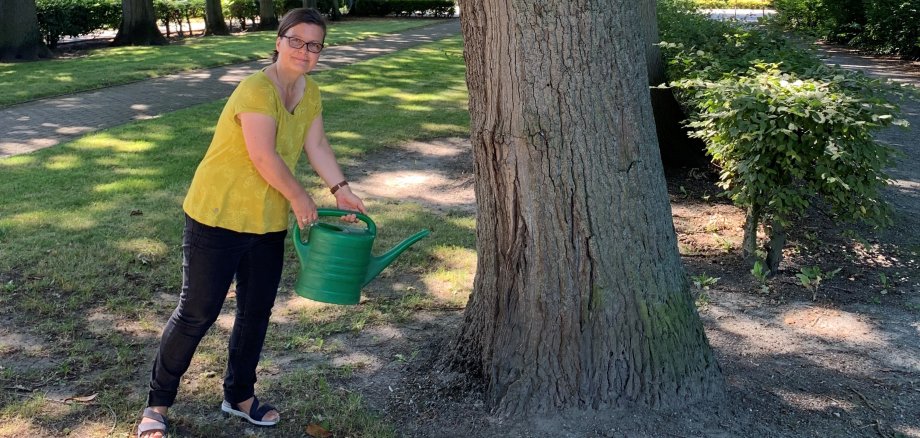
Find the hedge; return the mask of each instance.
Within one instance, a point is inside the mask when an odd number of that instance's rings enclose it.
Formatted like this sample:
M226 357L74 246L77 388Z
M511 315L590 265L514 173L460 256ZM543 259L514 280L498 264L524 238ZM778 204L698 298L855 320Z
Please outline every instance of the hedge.
M55 48L61 38L85 35L104 28L118 28L122 14L121 0L37 0L36 5L39 28L45 42L50 48Z
M776 21L787 28L814 33L819 37L832 42L851 44L883 53L899 54L909 58L920 58L920 0L774 0L774 5L777 12Z
M669 83L687 114L692 135L703 140L719 175L719 185L736 205L746 210L744 254L774 273L781 259L787 230L803 219L808 208L821 205L842 222L857 220L877 226L889 223L888 208L880 193L889 181L884 169L890 165L894 149L875 140L872 133L891 124L906 126L907 122L899 118L899 108L889 100L904 95L905 90L856 73L825 65L804 47L797 46L775 31L710 20L672 0L663 0L659 9L662 50L667 59ZM756 233L760 224L765 226L769 242L762 250L757 247Z

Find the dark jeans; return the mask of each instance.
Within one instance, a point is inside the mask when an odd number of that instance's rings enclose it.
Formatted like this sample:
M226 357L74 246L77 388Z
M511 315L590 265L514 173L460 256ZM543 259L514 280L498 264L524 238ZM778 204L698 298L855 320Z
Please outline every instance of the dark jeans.
M224 399L232 403L243 402L254 395L255 371L262 349L271 312L281 277L285 231L263 234L241 233L202 224L186 216L183 244L183 281L179 304L165 326L151 376L147 406L171 406L175 399L181 377L187 370L198 344L219 315L230 285L235 276L237 280L235 319L229 342L228 366L224 379Z

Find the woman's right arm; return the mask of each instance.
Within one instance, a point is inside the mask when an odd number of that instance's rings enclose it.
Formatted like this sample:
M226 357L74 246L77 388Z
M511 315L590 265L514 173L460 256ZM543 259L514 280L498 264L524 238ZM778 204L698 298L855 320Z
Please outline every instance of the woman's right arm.
M238 114L242 127L242 131L249 157L255 167L265 181L279 192L291 203L291 207L300 228L305 228L317 219L317 212L315 203L306 191L293 175L287 166L275 150L276 122L272 117L263 114L250 112Z

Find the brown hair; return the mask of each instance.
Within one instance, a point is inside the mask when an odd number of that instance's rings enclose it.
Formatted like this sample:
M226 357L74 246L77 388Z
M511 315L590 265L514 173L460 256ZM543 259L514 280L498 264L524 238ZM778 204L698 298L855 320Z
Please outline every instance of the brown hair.
M316 25L322 28L323 32L323 44L324 42L327 30L326 22L320 12L313 8L296 8L287 12L283 17L280 22L277 35L279 37L285 36L288 30L295 26L303 23ZM278 57L278 50L272 51L272 62L276 62Z

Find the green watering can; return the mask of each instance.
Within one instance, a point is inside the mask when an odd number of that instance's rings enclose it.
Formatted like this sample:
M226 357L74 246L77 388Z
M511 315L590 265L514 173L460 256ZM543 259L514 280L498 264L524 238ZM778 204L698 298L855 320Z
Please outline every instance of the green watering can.
M294 245L301 263L301 267L295 287L296 294L312 300L328 303L346 305L357 304L360 300L360 290L372 280L407 248L429 234L429 230L423 230L408 238L381 256L373 257L371 251L376 235L376 225L368 216L358 213L334 209L317 209L318 216L340 217L353 214L368 226L364 229L319 222L310 227L308 244L302 241L300 228L295 225L293 236Z

